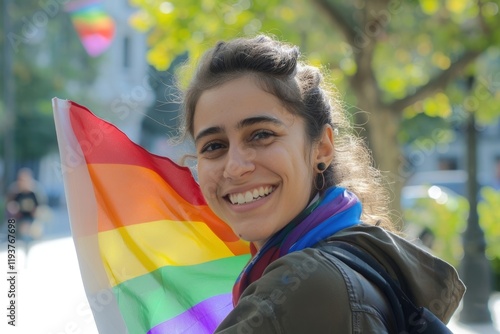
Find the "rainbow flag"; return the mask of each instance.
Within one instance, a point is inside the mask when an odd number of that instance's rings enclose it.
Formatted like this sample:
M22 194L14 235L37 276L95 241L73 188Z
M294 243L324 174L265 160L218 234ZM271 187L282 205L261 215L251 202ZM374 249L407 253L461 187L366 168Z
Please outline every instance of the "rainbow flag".
M169 159L152 154L129 140L119 129L97 117L84 107L73 102L54 98L53 106L67 202L73 236L86 293L100 333L211 333L232 308L231 291L236 278L250 257L248 243L239 240L229 227L215 216L208 207L189 169L177 165Z
M115 31L115 25L113 19L106 13L100 0L77 0L69 2L65 6L65 10L70 13L73 24L85 49L90 56L95 57L103 53L111 45Z

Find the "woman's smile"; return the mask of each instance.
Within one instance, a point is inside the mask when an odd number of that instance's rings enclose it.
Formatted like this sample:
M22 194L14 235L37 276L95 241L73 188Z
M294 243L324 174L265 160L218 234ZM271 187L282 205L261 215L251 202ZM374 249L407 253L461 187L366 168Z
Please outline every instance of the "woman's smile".
M261 200L269 195L274 191L275 187L273 186L261 186L248 191L236 193L233 193L226 195L227 199L229 200L231 204L240 205L246 204Z

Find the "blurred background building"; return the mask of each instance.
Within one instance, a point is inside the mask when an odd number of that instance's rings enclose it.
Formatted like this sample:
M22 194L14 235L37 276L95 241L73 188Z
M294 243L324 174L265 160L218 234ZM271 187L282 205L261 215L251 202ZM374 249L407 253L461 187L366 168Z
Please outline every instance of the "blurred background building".
M413 147L406 147L404 151L408 164L406 173L407 177L406 185L431 184L436 184L445 186L462 196L467 196L467 169L466 142L467 136L465 126L451 128L453 140L449 142L440 142L431 138L422 140ZM493 186L498 178L497 166L500 155L500 120L496 120L494 123L477 127L477 176L480 186Z
M112 41L108 48L99 57L95 76L89 86L84 88L85 94L79 94L79 98L68 96L57 96L60 98L75 99L75 101L88 107L96 114L120 128L131 139L135 142L139 142L141 137L141 124L148 108L150 107L154 98L154 93L150 86L150 68L146 60L147 47L146 42L146 35L132 28L128 22L130 16L135 9L125 1L104 1L103 4L106 11L113 19L115 29ZM64 191L60 171L58 152L52 152L41 160L37 175L40 182L48 191L52 205L64 200ZM82 89L76 85L75 90Z

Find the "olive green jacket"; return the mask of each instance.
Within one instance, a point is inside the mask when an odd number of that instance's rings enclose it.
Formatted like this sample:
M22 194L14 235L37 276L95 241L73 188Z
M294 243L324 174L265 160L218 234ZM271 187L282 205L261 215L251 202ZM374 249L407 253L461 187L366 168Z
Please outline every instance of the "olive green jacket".
M394 320L390 306L385 297L373 284L338 260L334 256L319 248L308 248L285 255L269 265L260 279L250 285L244 292L235 308L218 327L215 333L228 334L251 334L284 333L288 334L357 333L394 333ZM415 245L378 227L365 225L361 225L342 230L328 239L345 241L358 245L373 256L395 277L391 266L397 265L404 278L404 284L415 298L415 304L426 307L447 323L458 306L465 289L454 268L445 262L431 255Z

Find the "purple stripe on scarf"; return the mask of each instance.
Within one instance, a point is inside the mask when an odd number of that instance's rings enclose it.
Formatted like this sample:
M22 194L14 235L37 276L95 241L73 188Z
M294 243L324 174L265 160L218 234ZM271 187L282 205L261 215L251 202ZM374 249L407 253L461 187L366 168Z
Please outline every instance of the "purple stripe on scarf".
M324 201L302 222L291 232L283 242L282 246L280 248L280 255L282 256L288 253L291 246L305 234L313 229L318 222L323 222L330 217L338 214L350 208L358 202L356 196L343 189L342 193L337 196L331 201ZM335 195L333 191L330 195L330 196Z
M214 332L217 327L221 322L233 308L232 301L232 295L230 293L209 298L199 303L183 313L156 326L150 329L146 334L173 334L182 333L186 334L190 333L195 334L210 334Z

